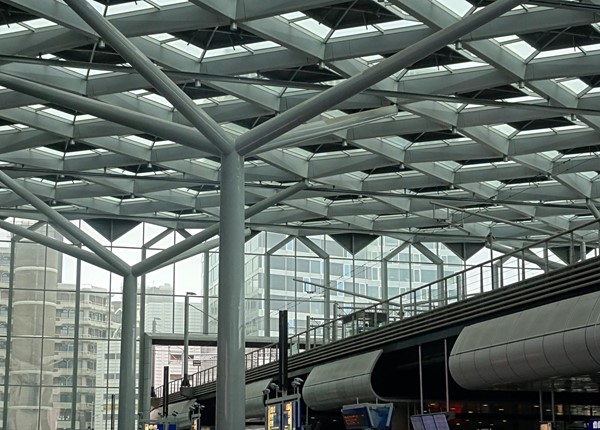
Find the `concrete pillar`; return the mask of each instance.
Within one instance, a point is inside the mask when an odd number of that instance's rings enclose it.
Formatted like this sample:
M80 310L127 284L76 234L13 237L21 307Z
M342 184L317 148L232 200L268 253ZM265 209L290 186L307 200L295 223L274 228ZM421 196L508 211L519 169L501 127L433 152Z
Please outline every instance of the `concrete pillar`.
M55 430L59 411L54 409L53 389L55 344L56 312L56 295L59 258L58 252L34 243L24 242L16 242L15 249L13 302L12 318L6 330L12 330L8 398L9 396L6 430L36 429L43 430ZM54 230L48 229L48 235L58 237Z

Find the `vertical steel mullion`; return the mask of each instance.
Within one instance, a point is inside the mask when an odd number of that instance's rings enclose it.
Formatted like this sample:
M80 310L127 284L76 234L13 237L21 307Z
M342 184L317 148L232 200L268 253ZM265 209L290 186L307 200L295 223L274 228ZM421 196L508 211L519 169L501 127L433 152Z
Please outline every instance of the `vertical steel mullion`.
M384 311L386 315L385 318L384 325L386 325L390 322L390 318L389 293L388 267L388 261L386 258L382 258L381 263L381 293L382 301L384 304Z
M330 341L332 336L330 332L335 328L331 323L331 289L324 289L324 301L323 306L324 314L324 318L327 330L324 330L323 337L324 335L324 340ZM324 285L331 287L330 260L329 256L323 259Z
M270 337L271 333L271 320L270 316L271 310L271 256L267 250L264 257L265 258L264 267L265 272L264 291L264 296L265 304L264 302L265 316L264 327L265 337ZM266 232L265 235L269 235Z
M210 312L209 303L209 286L210 254L207 250L203 255L204 259L203 264L203 324L203 333L208 335L209 331L209 310Z
M448 349L447 340L448 339L444 338L444 348L445 370L445 384L446 406L446 412L450 412L450 406L449 385L449 374L448 369L449 371L448 356Z
M423 381L422 356L422 348L420 344L419 343L418 350L418 360L419 378L419 382L420 404L420 413L423 414L424 412L424 402Z
M44 266L42 304L42 321L45 321L46 314L47 284L48 248L44 246ZM41 357L40 362L39 372L40 378L40 382L44 381L42 375L43 369L43 365L42 361L44 356L44 340L45 336L44 327L42 329L42 336L40 350L41 351L40 356ZM38 400L38 406L42 406L42 399L43 391L44 390L40 389ZM41 414L38 410L38 428L41 428ZM50 224L46 223L45 235L48 236L49 229L49 225ZM73 362L74 368L76 365L75 356ZM72 411L71 416L73 417L75 411ZM74 331L78 331L78 327L76 326Z
M146 344L145 328L146 310L146 274L143 274L140 279L141 284L140 289L140 296L139 337L139 348L138 379L138 408L139 416L143 419L148 419L150 410L147 406L147 399L150 395L149 387L146 386L146 380L145 376L146 372L145 352ZM147 248L142 245L142 262L147 258Z
M81 289L81 260L77 258L76 266L75 315L74 323L75 327L73 353L73 365L72 388L72 395L71 406L72 410L71 417L71 428L75 429L77 405L77 382L79 371L79 343L80 339L79 328L81 323L80 318L80 313L81 305L80 307Z
M15 256L15 248L17 243L14 234L11 239L11 244L9 270L10 276L9 278L7 319L6 327L7 331L5 357L4 388L3 411L3 425L5 429L8 421L8 408L10 371L12 331L13 297L14 291Z

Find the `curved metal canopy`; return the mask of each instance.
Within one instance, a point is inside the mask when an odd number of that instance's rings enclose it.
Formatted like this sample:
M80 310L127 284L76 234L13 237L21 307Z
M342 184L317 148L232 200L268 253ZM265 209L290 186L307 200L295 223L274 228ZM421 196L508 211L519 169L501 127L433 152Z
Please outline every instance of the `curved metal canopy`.
M596 1L541 1L525 3L486 25L258 149L246 156L246 205L253 204L302 179L310 179L310 188L248 220L253 229L298 234L375 232L413 241L474 242L488 238L516 245L528 238L539 238L576 226L599 214L595 202L600 196L600 108L600 35ZM201 134L62 1L0 0L0 84L19 81L21 88L0 91L0 168L68 218L145 221L175 228L204 228L219 220L219 158ZM194 100L232 139L470 14L492 2L479 0L280 0L275 2L200 0L89 1ZM133 113L118 123L98 118L77 103L34 95L38 84ZM0 190L0 216L37 217L34 209L8 189Z

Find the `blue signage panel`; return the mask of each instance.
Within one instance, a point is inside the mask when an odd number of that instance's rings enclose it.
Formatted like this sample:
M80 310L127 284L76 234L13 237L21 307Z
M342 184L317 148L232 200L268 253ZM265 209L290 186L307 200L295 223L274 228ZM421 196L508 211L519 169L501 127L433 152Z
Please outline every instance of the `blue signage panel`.
M600 430L600 418L593 418L588 421L588 427L587 425L588 430Z

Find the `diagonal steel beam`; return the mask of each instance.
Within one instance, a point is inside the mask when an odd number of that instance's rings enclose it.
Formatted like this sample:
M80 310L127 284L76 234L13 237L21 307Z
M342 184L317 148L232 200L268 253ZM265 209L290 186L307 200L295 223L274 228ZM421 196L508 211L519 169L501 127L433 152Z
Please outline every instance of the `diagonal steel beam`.
M165 262L152 270L158 270L167 266L174 264L178 262L210 250L215 248L219 246L219 240L220 239L216 238L211 240L206 241L197 246L190 249ZM250 238L253 232L249 229L245 229L245 235L246 239Z
M126 275L126 272L119 272L115 270L116 268L112 266L96 255L88 251L83 250L76 246L70 245L66 243L36 232L2 220L0 220L0 229L8 231L16 235L21 236L32 241L48 247L57 251L71 256L74 258L79 259L106 270L121 275Z
M196 234L136 264L132 268L132 273L136 276L140 276L148 273L161 267L163 263L177 257L180 254L194 247L219 234L220 223L216 223L211 226ZM308 185L307 181L302 181L256 203L247 209L244 214L244 218L249 218L261 212L276 203L288 198L302 190L306 189Z
M106 249L106 248L84 232L76 227L61 214L51 208L40 199L4 172L0 170L0 180L3 184L29 203L48 218L60 231L63 231L74 237L112 267L114 272L119 273L130 273L131 267L118 257Z
M472 31L521 3L521 0L498 0L481 11L437 32L417 43L382 61L359 74L354 76L255 128L242 135L236 142L236 150L243 155L253 151L270 141L346 99L366 89L391 75L440 49L464 35Z
M90 114L106 120L152 134L199 150L214 155L219 154L210 141L195 129L148 115L143 114L96 100L40 84L36 82L0 72L0 84L19 92L43 99L56 104Z
M97 32L150 83L205 136L223 153L229 153L234 149L233 142L229 135L222 129L220 125L209 116L190 99L184 91L180 88L154 64L130 41L112 24L97 11L86 0L64 0L68 5Z
M393 105L380 108L373 109L328 120L320 121L299 126L294 130L264 145L255 152L248 154L252 155L258 152L264 152L288 146L312 139L314 139L362 125L373 122L385 117L391 117L398 113L398 107Z

